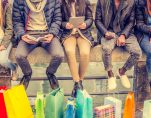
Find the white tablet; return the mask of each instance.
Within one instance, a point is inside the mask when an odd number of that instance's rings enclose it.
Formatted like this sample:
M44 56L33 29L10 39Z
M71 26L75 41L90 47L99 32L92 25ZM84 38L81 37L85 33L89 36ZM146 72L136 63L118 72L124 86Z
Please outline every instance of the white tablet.
M83 23L84 23L85 19L85 17L83 16L81 17L70 17L69 22L70 23L75 27L73 28L77 28L78 26L79 25Z

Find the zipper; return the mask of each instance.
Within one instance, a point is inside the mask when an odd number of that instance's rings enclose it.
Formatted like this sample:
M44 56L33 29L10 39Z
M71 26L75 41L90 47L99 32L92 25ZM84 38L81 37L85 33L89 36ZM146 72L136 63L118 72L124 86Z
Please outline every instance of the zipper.
M29 15L31 11L29 11L27 15L28 15L27 18L27 20L25 26L25 33L27 30L27 24L30 18Z

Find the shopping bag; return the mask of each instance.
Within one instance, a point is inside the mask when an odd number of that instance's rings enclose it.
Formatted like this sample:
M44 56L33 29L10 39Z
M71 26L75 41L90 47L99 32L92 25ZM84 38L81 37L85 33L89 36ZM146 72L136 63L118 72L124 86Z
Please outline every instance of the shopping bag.
M7 118L7 114L5 104L3 93L6 89L6 87L4 86L0 86L0 118Z
M121 118L122 110L122 101L113 97L105 97L104 101L104 105L113 105L115 109L115 118Z
M76 107L74 98L68 98L67 105L66 105L65 118L75 118L75 107Z
M36 116L36 118L45 118L44 109L45 105L44 94L43 96L42 92L37 92L37 96L35 102Z
M129 92L126 98L125 103L124 109L123 118L135 118L135 106L134 93L133 92Z
M46 101L45 114L45 118L63 118L64 112L64 94L63 89L57 88L59 89L54 90L49 94L46 96Z
M12 87L12 88L5 91L4 94L4 98L7 111L8 118L34 118L30 104L27 96L23 85L19 85L19 86Z
M92 97L88 94L86 90L81 91L83 90L79 90L77 91L76 106L76 118L92 118L93 116L93 102Z
M144 101L143 115L143 118L149 118L147 117L151 116L151 100L148 100Z
M116 118L115 115L115 109L113 105L102 105L104 106L95 107L94 112L94 117L97 118Z

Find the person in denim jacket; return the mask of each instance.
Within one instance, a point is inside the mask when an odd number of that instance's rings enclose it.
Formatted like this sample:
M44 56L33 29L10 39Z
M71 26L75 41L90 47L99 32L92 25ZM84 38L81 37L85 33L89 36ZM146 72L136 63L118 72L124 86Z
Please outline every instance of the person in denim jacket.
M10 4L9 4L7 0L1 0L0 3L0 63L1 65L11 69L12 71L12 80L16 80L18 79L17 66L15 63L11 62L10 58L9 60L9 55L12 48L12 43L11 41L13 37L13 33L12 20L12 8Z

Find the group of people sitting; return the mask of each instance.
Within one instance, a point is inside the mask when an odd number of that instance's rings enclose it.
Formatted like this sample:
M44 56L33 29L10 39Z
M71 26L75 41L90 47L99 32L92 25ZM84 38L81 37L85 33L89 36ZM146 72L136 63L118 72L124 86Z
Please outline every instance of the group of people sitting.
M92 27L94 20L98 33L97 39L97 44L101 43L102 47L102 57L105 69L108 75L108 89L113 90L117 88L116 79L117 75L121 80L122 85L126 88L130 88L131 86L129 79L125 73L133 67L142 55L142 50L146 53L147 57L146 65L147 65L148 76L151 82L151 0L98 0L97 3L95 15L95 19L93 19L93 15L90 2L89 0L14 0L13 5L9 4L7 0L0 0L0 60L0 64L9 68L12 70L12 80L16 80L18 76L17 72L18 64L24 74L20 82L22 84L27 88L32 75L32 70L27 58L31 51L32 51L38 47L42 47L44 49L49 53L52 58L46 70L46 74L50 83L51 88L55 89L59 87L59 84L56 78L55 74L58 68L62 62L64 57L64 52L65 52L70 70L74 81L75 82L72 93L72 96L75 97L78 89L83 89L83 84L84 76L88 66L89 62L90 51L94 47L95 41L91 33ZM122 67L118 69L116 74L113 73L112 68L112 52L116 47L120 47L126 50L130 55L128 59ZM14 63L9 60L9 54L14 43L18 45L15 53L17 64ZM79 24L76 28L70 21L70 18L75 17L80 17L84 17L84 22ZM78 47L80 56L79 65L77 64L76 55L76 47ZM41 39L40 41L32 40L34 39Z

